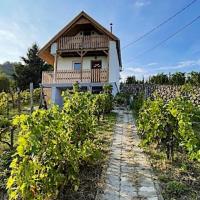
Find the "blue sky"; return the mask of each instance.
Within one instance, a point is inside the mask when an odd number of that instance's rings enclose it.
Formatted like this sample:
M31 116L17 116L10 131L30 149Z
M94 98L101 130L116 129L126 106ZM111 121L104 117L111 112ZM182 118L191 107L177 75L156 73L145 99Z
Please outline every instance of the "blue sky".
M113 32L120 38L122 47L134 40L188 4L192 0L94 0L4 0L0 0L0 63L7 61L19 61L21 56L25 54L27 49L32 43L36 42L41 46L44 44L80 12L83 10L107 28L109 28L109 23L113 22ZM200 71L200 20L196 21L193 25L183 31L160 47L139 57L136 56L150 48L167 37L181 27L188 23L200 14L200 0L198 0L195 4L168 23L144 39L134 45L122 50L122 60L124 70L121 75L123 79L128 75L135 75L140 78L162 72L166 73L178 71L188 72L193 70Z

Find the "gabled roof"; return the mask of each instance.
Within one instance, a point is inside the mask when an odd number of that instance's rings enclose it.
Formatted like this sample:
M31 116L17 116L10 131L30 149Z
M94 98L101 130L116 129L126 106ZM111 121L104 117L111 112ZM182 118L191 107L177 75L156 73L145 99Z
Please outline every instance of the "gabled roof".
M69 23L60 31L43 47L39 50L38 54L41 58L45 60L49 63L53 65L53 62L54 58L50 53L50 49L51 45L55 42L65 33L71 29L73 25L77 23L81 18L85 18L86 19L98 30L102 32L106 35L113 40L117 42L117 48L119 60L120 66L122 65L121 60L120 44L120 40L112 33L105 28L91 17L83 11L78 15ZM51 55L48 55L49 54Z

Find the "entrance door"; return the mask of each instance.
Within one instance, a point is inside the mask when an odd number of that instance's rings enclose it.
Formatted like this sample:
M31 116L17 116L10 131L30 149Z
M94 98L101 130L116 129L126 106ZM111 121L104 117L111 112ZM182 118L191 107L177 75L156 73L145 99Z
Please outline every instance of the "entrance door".
M96 61L91 61L91 82L96 82L94 83L101 82L100 78L100 74L102 66L102 64L101 60L94 60Z

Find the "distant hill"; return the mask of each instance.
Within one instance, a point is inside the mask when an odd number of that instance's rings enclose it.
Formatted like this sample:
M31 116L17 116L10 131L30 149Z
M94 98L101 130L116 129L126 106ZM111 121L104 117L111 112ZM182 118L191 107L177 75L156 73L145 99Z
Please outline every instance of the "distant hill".
M8 62L6 62L2 64L0 64L0 73L2 73L6 74L9 78L13 78L13 76L12 76L14 73L14 65L17 63L6 61Z

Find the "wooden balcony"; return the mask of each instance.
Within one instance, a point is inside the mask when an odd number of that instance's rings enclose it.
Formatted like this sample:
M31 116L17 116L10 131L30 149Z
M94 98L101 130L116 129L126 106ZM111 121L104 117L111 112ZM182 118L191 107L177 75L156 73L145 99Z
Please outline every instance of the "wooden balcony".
M109 42L108 37L104 35L91 35L89 36L83 36L65 37L61 37L58 42L58 50L62 51L63 50L72 50L89 49L103 49L108 48Z
M54 78L54 72L52 71L44 71L42 74L42 84L49 84L56 83L54 84L67 83L73 83L77 82L86 83L104 83L108 81L108 70L106 69L94 69L90 70L82 70L82 74L80 70L61 70L56 72Z

